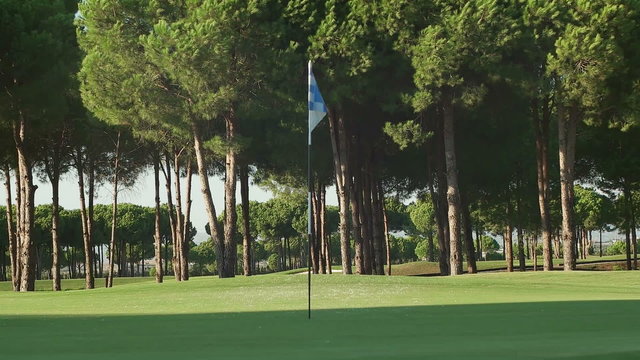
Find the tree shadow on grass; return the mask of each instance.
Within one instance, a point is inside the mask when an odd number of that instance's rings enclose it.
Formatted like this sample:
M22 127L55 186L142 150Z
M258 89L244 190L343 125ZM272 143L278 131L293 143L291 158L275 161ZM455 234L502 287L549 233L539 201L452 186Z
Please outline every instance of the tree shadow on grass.
M640 359L640 329L637 324L640 301L569 301L551 302L401 307L314 310L309 321L305 310L294 311L153 315L65 316L0 316L0 358L9 360L20 359L171 359L175 360L202 359L474 359Z

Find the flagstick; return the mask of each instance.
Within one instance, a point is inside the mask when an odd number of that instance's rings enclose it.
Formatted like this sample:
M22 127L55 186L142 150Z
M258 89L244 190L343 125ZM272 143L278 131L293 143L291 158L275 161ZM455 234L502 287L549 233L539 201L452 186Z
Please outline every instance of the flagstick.
M308 187L308 248L308 319L312 318L311 317L311 252L312 230L312 223L311 194L312 190L311 173L311 129L309 129L308 142L308 179L307 183Z

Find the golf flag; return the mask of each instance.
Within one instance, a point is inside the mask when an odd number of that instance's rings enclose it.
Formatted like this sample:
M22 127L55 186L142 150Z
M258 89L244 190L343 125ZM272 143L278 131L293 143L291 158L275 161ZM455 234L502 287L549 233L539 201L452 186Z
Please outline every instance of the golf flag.
M328 113L327 108L320 92L312 71L312 64L310 60L308 63L308 106L309 136L309 146L311 143L311 134L313 130L324 117Z

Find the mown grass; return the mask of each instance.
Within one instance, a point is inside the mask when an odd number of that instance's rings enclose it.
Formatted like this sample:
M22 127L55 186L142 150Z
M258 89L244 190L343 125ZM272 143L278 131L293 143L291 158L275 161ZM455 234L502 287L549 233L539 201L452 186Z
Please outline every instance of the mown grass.
M306 319L306 276L260 276L234 279L198 278L182 283L171 281L160 284L148 281L86 291L16 293L0 292L0 349L3 359L215 359L486 359L637 359L640 355L637 308L640 304L640 280L638 272L611 272L492 273L454 277L387 277L334 275L313 277L313 318Z
M438 262L418 261L408 263L392 265L392 275L400 275L404 276L411 275L437 275L440 271ZM506 269L506 262L503 260L495 260L493 261L478 261L477 266L479 271L488 271ZM590 256L586 259L582 259L576 260L578 264L586 262L599 261L624 261L625 255L601 256ZM562 259L554 259L554 266L559 268L562 263ZM539 257L537 263L540 268L542 268L543 262L543 258ZM533 260L526 260L526 266L533 266ZM518 261L516 257L514 260L514 267L518 270ZM466 263L464 263L463 268L466 272Z
M85 278L81 279L65 279L61 280L61 286L63 291L74 290L80 290L85 288ZM145 282L154 281L155 278L149 277L124 277L120 278L115 276L114 281L114 286L130 284L131 283ZM35 287L35 291L52 291L52 280L36 280ZM0 291L10 291L12 288L10 282L0 282ZM105 287L105 278L96 278L94 283L96 288L101 288ZM173 278L171 277L167 277L168 280Z

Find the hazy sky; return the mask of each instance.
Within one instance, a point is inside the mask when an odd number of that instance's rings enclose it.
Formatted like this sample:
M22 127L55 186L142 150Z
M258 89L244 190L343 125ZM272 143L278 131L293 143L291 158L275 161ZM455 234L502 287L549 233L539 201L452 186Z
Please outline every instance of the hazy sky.
M149 171L141 176L133 187L121 190L119 194L119 203L132 203L150 207L154 206L154 184L153 173ZM192 204L191 221L198 231L195 240L198 243L207 239L205 227L208 221L200 188L200 181L198 176L194 175L192 181ZM76 176L72 174L64 176L60 185L60 205L67 209L78 209L80 206L78 185ZM210 182L213 199L218 214L224 210L224 184L222 180L216 177L210 177ZM52 192L50 184L36 181L38 188L35 194L35 201L36 205L51 203ZM95 204L112 204L112 185L108 183L97 189ZM255 185L251 185L249 197L253 200L262 202L271 198L272 194ZM335 191L332 187L327 190L327 203L337 205ZM0 186L0 204L5 205L6 193L4 186ZM161 174L161 202L166 203L166 192ZM184 195L186 190L186 178L182 178L183 196L183 201L185 201ZM14 194L11 200L15 202L15 178L12 178L12 190ZM238 182L236 197L238 204L240 201L240 187Z

